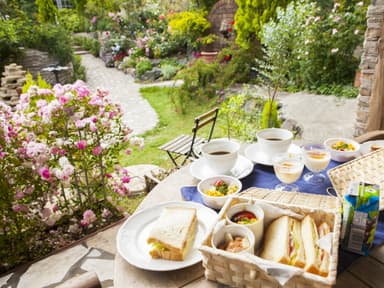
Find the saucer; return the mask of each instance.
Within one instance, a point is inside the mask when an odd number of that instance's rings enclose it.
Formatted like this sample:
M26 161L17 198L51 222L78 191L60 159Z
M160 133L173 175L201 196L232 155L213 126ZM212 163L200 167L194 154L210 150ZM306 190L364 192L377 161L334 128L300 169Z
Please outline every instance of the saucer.
M232 176L236 178L241 179L249 175L253 170L254 164L250 160L243 156L239 154L235 167L226 175ZM200 180L205 179L203 178L214 176L218 174L211 170L208 166L205 158L199 158L192 163L189 170L192 176Z
M263 165L272 166L272 159L267 155L261 151L258 143L254 143L250 145L245 149L244 153L247 158L255 163L258 163ZM291 144L288 149L289 154L290 153L301 153L301 149L298 145L292 144Z

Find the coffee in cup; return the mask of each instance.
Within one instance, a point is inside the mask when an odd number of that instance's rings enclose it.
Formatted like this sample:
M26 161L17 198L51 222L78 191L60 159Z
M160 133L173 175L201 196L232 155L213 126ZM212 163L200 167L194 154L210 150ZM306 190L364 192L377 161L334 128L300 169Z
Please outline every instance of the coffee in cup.
M202 145L201 150L202 155L210 169L214 172L218 174L229 174L231 169L234 167L238 158L238 152L240 148L240 144L234 141L227 139L215 139Z
M269 128L258 131L256 135L260 150L271 160L276 154L287 152L292 142L293 137L293 133L287 129L277 128Z

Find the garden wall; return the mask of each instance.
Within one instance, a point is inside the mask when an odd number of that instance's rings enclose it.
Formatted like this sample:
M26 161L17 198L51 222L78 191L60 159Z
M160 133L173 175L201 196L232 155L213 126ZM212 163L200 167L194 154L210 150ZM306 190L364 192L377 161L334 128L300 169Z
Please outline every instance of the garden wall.
M367 29L365 33L365 38L362 57L360 65L361 74L360 79L360 87L359 91L357 111L354 136L358 136L372 130L384 130L384 124L382 119L384 102L384 90L383 92L384 71L384 0L373 0L368 8L367 15Z
M231 22L234 21L234 17L237 9L237 5L234 0L220 0L213 6L207 18L211 24L210 34L211 33L216 35L220 38L212 44L207 46L205 49L207 51L219 51L224 47L228 46L229 41L234 41L235 37L234 32L229 38L225 38L220 30L229 28L231 26Z
M39 72L45 81L51 84L56 84L55 73L47 71L43 71L43 69L48 67L53 64L56 64L58 61L52 57L46 52L41 51L32 49L25 49L23 52L23 56L18 64L22 65L25 70L33 75L35 80ZM70 65L68 65L69 70L63 70L58 73L58 81L62 84L72 83L73 67Z

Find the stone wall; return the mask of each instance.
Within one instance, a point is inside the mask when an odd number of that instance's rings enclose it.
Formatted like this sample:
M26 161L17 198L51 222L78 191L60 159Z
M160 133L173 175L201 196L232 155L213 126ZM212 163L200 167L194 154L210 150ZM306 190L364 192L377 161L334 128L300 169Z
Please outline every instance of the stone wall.
M380 97L380 95L376 95L373 89L376 79L382 79L383 75L378 75L382 69L378 69L380 50L379 51L380 42L384 41L384 34L382 33L384 30L384 0L379 0L375 1L373 0L368 8L367 15L367 29L365 33L365 37L362 56L360 66L361 73L360 82L359 95L357 99L357 109L354 136L359 136L369 131L367 125L370 117L378 117L381 115L373 115L370 108L370 104L374 97Z
M39 72L43 79L52 85L56 84L56 78L54 73L49 71L44 71L43 69L48 67L53 64L57 64L58 62L57 60L50 56L47 52L43 52L38 50L30 49L24 49L23 56L18 64L22 65L26 71L32 74L35 80ZM71 64L66 65L70 69L60 71L58 74L58 81L62 84L72 83L73 68Z
M0 96L0 101L1 101L12 107L16 106L19 100L19 95L20 91L17 91L25 84L26 78L25 80L26 71L19 65L13 63L4 67L4 71L1 79Z
M220 0L213 6L207 18L211 24L210 33L214 34L219 37L214 43L204 48L205 51L219 51L223 48L227 46L230 42L235 40L235 35L233 32L227 39L220 30L226 29L230 27L235 15L237 8L237 3L233 0Z

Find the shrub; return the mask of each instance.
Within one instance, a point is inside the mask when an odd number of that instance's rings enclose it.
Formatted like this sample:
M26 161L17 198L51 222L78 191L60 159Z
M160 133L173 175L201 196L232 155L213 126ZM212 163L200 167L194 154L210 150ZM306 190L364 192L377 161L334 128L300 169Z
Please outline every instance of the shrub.
M96 39L88 37L82 36L73 36L72 39L73 43L77 45L78 45L84 49L89 51L93 56L97 57L99 56L99 52L101 47L100 42Z
M231 137L245 141L255 141L256 133L261 127L261 116L260 109L265 101L259 97L252 97L246 93L244 94L239 94L229 95L220 105L219 115L224 118L224 124L221 128L225 130L229 139ZM245 106L247 101L251 101L256 99L256 102L260 102L255 108L250 111L245 110Z
M267 70L276 71L275 76L279 75L280 85L284 87L293 86L299 89L307 89L312 90L324 84L333 84L342 85L352 83L355 71L360 61L353 56L356 46L362 43L365 17L365 8L360 6L362 1L353 6L349 6L348 10L341 10L337 2L330 13L323 15L315 2L301 1L290 3L285 10L277 9L278 20L267 23L264 27L262 33L262 41L266 48L265 52L267 60Z
M164 80L169 80L173 78L176 74L178 70L178 67L174 65L170 64L165 64L161 65L161 70L162 76Z
M146 72L149 71L153 68L152 62L151 61L147 59L142 59L144 60L140 60L136 65L136 70L135 72L139 78L140 77Z
M255 81L256 76L254 71L256 68L257 64L255 60L258 55L261 54L259 47L253 47L252 49L235 47L231 47L222 49L219 54L217 59L220 63L221 67L221 73L218 73L217 78L217 82L220 88L223 89L236 83L249 83Z
M82 66L81 61L81 57L78 55L74 55L72 62L73 66L73 80L77 79L80 80L86 81L86 71L84 66Z
M271 0L273 1L255 0L251 1L247 0L236 0L238 8L235 15L235 26L237 34L236 41L240 46L249 48L256 38L257 39L262 28L264 24L268 22L270 19L274 19L276 15L276 11L277 7L286 7L291 0Z
M99 90L92 95L83 82L78 81L72 85L55 85L53 89L41 89L33 85L22 95L14 113L6 104L0 104L0 186L1 190L0 199L0 247L8 247L0 251L0 271L10 268L21 261L30 261L36 254L40 256L42 251L46 253L66 242L66 236L80 237L83 233L90 232L111 217L118 217L119 213L111 208L109 197L115 198L127 196L130 192L127 186L130 180L127 170L117 167L117 158L121 149L128 144L130 130L121 121L122 116L120 107L110 102L107 91ZM67 226L62 226L65 219ZM142 143L132 138L138 144Z
M188 68L182 71L179 76L183 81L181 88L182 91L187 94L189 99L196 100L206 99L211 98L216 95L217 86L215 80L219 72L219 67L217 63L206 63L202 60L198 59Z
M65 28L65 30L71 33L84 31L83 26L83 22L75 10L71 9L61 8L63 9L59 9L58 20L59 24Z
M183 12L175 13L170 16L168 25L169 25L171 37L175 40L180 43L188 50L199 50L201 44L199 40L210 27L211 26L209 22L205 17L206 13L201 11L185 11Z

